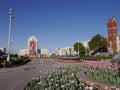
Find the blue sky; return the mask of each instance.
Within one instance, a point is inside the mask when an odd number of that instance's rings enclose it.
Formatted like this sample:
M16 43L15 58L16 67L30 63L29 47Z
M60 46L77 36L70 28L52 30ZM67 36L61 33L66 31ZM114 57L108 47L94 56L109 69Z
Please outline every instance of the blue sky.
M27 48L27 40L30 36L34 35L38 38L39 42L39 48L46 48L50 50L54 50L54 49L68 46L72 46L76 41L80 41L80 42L88 40L98 33L106 37L107 37L107 27L106 25L109 18L114 17L117 19L118 23L118 31L119 33L120 21L120 0L0 0L0 47L3 47L7 48L8 36L8 31L9 19L8 12L9 8L13 8L13 13L15 18L13 20L11 36L13 42L11 46L11 48L12 52L16 52L20 49L25 48Z

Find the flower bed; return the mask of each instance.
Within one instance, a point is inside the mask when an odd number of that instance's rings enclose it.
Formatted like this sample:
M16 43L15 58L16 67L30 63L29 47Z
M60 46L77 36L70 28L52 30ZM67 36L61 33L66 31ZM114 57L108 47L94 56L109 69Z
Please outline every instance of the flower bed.
M91 62L86 62L85 68L86 67L87 68L86 71L86 75L90 78L94 80L95 80L105 83L109 83L113 85L119 86L120 84L120 67L116 65L114 66L109 63L104 62L100 61L102 62L98 61L93 61Z
M69 66L69 67L58 69L60 70L57 70L54 72L48 75L42 76L39 77L35 79L29 83L25 86L24 90L82 90L89 89L93 90L92 89L96 90L100 90L100 87L93 85L95 86L91 85L87 85L87 84L80 81L78 79L76 76L76 74L79 70L79 67L77 66Z
M86 71L86 75L91 78L96 80L101 81L105 83L112 83L114 85L120 85L120 78L119 73L120 71L118 70L112 71L114 70L109 69L101 70L97 68L92 68L94 69L88 70Z

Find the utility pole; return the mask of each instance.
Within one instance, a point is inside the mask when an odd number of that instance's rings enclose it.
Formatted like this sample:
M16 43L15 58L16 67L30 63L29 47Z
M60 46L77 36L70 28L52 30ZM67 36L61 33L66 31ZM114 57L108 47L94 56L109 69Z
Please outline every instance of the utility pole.
M11 40L11 35L12 23L13 16L12 12L12 8L10 8L9 11L10 22L9 23L9 28L8 41L8 52L7 61L10 61L10 52Z

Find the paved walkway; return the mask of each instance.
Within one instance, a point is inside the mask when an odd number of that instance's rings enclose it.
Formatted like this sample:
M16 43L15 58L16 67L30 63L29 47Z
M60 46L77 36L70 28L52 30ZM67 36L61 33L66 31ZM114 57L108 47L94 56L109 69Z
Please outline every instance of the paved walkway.
M24 86L30 81L34 78L38 77L38 75L41 75L46 74L52 71L56 68L60 68L58 67L62 66L70 64L68 63L69 64L65 63L59 62L49 59L35 59L25 65L19 66L20 67L6 68L1 68L0 71L0 90L23 90Z

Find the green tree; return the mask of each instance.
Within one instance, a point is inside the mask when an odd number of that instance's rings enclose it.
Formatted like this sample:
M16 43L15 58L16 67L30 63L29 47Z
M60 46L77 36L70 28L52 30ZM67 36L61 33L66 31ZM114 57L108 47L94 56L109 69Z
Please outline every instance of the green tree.
M74 52L75 50L78 54L79 51L79 54L85 54L85 50L86 50L82 43L78 42L77 41L74 45Z
M103 52L107 51L107 43L105 38L99 34L97 34L97 35L92 37L91 42L90 40L88 44L90 49L91 50L98 51L99 52Z

